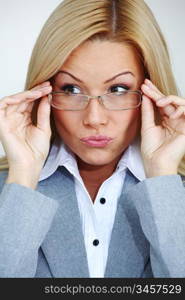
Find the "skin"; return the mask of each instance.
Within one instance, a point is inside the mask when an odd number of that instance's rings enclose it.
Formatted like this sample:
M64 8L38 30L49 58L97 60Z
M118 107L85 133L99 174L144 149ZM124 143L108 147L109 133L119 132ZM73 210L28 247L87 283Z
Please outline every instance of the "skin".
M141 125L141 107L135 109L122 111L111 111L107 110L99 103L98 99L91 99L87 108L83 111L62 111L52 107L52 112L57 130L58 134L67 145L76 155L80 174L89 193L93 201L95 198L99 188L104 181L113 173L120 158L127 147L139 133ZM57 75L53 89L60 91L60 87L64 84L68 83L77 86L77 93L82 93L90 95L101 95L111 91L111 86L116 85L127 85L132 90L138 90L143 82L144 78L144 72L136 53L132 47L126 44L114 43L107 41L96 41L92 42L85 42L71 54L63 65L60 70L66 71L80 79L83 83L77 81L67 74L61 73ZM115 139L104 148L91 147L83 143L80 139L92 135L105 135ZM104 85L105 81L120 73L127 71L132 73L122 75Z
M53 109L58 129L61 136L76 154L81 175L93 200L97 189L105 179L111 175L121 155L137 132L137 124L139 132L140 109L132 111L116 112L109 112L103 109L97 100L93 99L85 112L57 112ZM46 81L29 90L0 99L0 139L5 150L9 165L8 175L6 183L15 183L23 185L29 188L36 189L41 171L49 152L51 132L50 121L51 105L47 98L52 90L51 81ZM141 106L141 126L140 130L141 142L141 152L146 178L167 175L177 175L179 165L185 154L185 99L174 95L165 95L150 80L145 79L141 87L143 94ZM79 49L70 56L70 68L76 69L77 63L81 62L78 68L86 81L83 86L84 92L95 94L103 93L109 90L108 84L104 86L101 80L111 74L118 71L120 64L124 67L133 65L134 79L132 89L139 87L142 76L142 68L133 49L129 48L122 44L109 44L106 48L105 43L96 45L101 47L101 53L94 44ZM82 134L95 134L93 133L110 134L115 134L113 143L104 149L87 149L81 145L79 139ZM31 115L34 102L40 99L38 108L36 125L31 122ZM161 115L161 124L156 123L154 111L155 105ZM131 79L125 78L119 79L119 89L121 81L126 81ZM110 64L109 56L114 63ZM92 63L94 53L94 60L97 64ZM94 85L90 84L94 79ZM82 60L80 54L84 55ZM105 72L102 74L103 67Z

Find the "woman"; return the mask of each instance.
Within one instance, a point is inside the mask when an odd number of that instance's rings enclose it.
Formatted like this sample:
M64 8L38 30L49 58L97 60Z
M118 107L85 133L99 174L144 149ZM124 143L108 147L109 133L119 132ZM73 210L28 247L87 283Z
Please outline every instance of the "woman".
M65 0L57 7L44 26L35 46L29 67L25 91L2 99L0 103L0 137L6 153L7 161L2 159L1 169L9 168L1 173L0 246L0 277L185 277L184 235L185 227L184 215L185 211L184 190L181 177L184 173L185 133L184 110L184 99L178 96L173 77L166 45L159 28L150 10L142 0L109 1L80 0L76 1Z

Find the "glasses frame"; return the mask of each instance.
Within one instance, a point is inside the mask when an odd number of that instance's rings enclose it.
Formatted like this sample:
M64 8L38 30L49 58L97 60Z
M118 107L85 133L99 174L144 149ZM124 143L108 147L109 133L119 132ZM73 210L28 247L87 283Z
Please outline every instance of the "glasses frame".
M140 96L140 101L138 105L133 108L117 109L109 109L104 105L104 101L103 101L102 97L111 94L115 94L113 93L106 93L102 95L94 96L89 95L85 94L82 94L80 93L76 95L86 96L87 98L87 105L88 105L90 99L96 99L101 100L101 103L106 110L114 111L118 111L134 109L140 106L141 105L143 92L140 90L129 90L131 91L126 91L126 93L132 93L139 94ZM56 106L52 104L52 95L59 94L63 94L67 95L66 94L65 92L52 91L48 96L49 102L51 106L59 110L68 111L81 111L85 110L87 106L84 109L61 109Z

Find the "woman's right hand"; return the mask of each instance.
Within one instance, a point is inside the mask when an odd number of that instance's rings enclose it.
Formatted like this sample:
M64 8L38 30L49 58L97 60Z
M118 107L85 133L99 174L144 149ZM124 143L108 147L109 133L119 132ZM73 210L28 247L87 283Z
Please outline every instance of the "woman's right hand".
M9 170L16 170L20 171L33 169L41 171L48 154L49 150L51 134L50 121L50 106L47 95L53 90L49 82L44 82L44 83L36 86L30 90L6 97L0 100L0 139L7 157L9 165ZM35 101L41 98L38 108L37 117L37 126L33 125L31 118L31 112Z

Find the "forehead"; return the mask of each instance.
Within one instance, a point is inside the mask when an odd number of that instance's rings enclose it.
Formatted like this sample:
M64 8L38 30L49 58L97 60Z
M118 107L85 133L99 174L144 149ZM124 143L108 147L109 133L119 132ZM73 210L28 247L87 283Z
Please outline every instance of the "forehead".
M71 70L77 72L82 75L88 71L89 73L94 72L102 73L103 72L109 74L110 72L114 73L114 72L118 73L124 69L128 69L133 71L136 75L141 72L142 66L137 52L134 47L126 43L119 43L107 41L99 41L87 41L74 50L68 58L64 63L61 68L66 68Z

